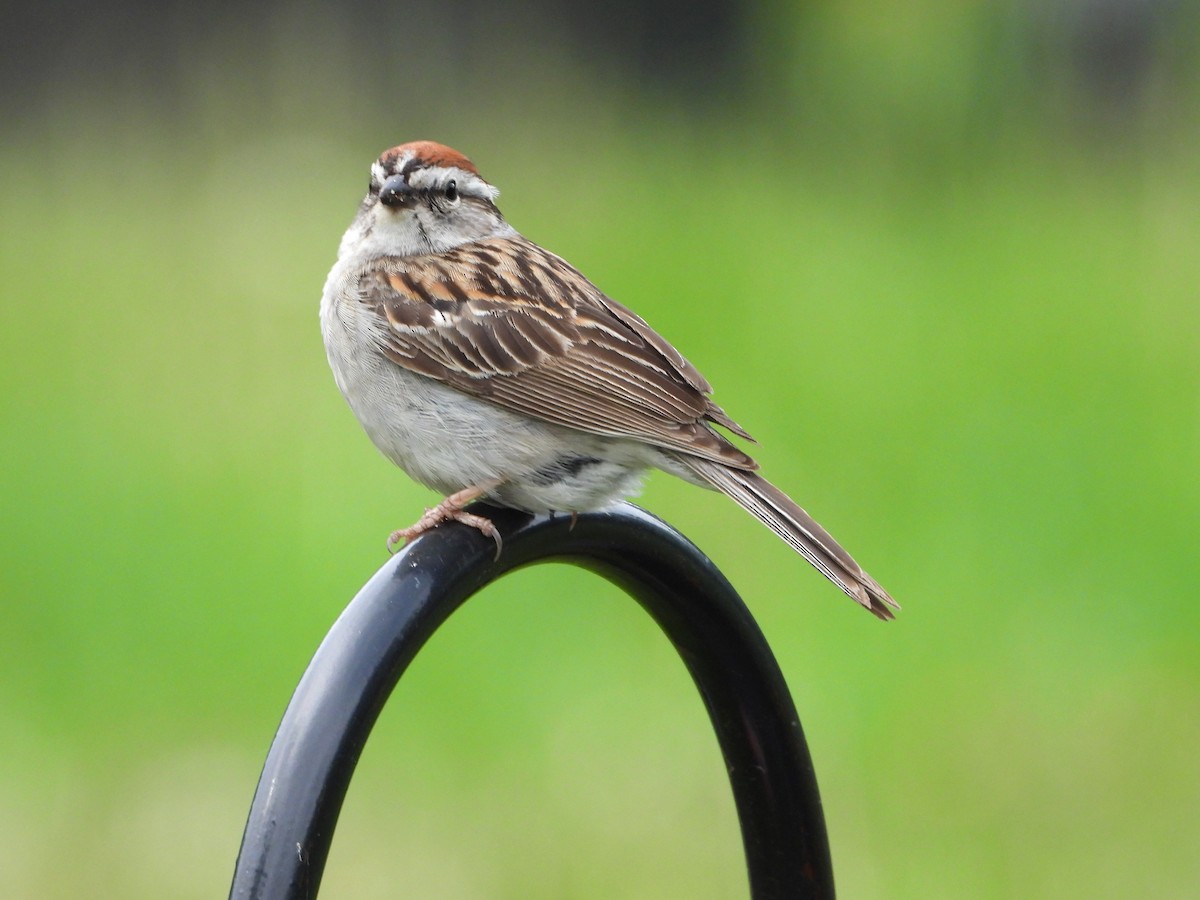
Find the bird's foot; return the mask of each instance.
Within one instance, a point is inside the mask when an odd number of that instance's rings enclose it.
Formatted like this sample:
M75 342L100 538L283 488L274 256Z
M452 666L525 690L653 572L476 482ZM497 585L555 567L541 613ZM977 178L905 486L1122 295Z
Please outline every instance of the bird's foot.
M496 556L498 560L502 547L502 539L496 526L487 518L465 511L465 506L478 499L496 486L499 481L491 481L484 484L472 486L451 494L435 507L428 509L414 525L393 531L388 537L387 546L389 552L394 552L402 543L413 540L428 531L447 521L456 521L474 528L496 541Z

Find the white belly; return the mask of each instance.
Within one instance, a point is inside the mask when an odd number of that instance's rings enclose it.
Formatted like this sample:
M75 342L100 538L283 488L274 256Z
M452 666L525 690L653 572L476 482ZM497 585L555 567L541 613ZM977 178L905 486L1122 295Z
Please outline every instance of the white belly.
M420 483L443 494L499 478L503 484L488 496L502 505L538 512L549 510L578 511L597 508L638 492L643 471L658 460L660 451L639 442L603 437L534 420L508 411L392 363L378 352L380 323L373 311L356 301L338 301L332 273L321 308L321 323L328 357L337 384L367 434L382 453Z

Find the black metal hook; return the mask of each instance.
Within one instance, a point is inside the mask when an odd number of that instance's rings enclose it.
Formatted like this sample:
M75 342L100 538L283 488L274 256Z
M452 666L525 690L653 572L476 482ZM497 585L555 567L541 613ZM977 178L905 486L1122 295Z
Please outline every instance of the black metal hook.
M794 705L770 648L739 596L713 563L674 529L637 507L624 503L605 511L571 516L530 514L479 506L503 534L503 553L496 559L494 541L463 525L443 525L398 552L368 581L331 628L296 689L268 754L247 822L230 893L231 900L297 900L316 896L339 812L361 750L388 696L417 652L452 612L483 586L518 567L549 560L569 562L594 571L626 590L649 612L675 646L702 694L725 759L739 815L753 900L834 897L832 866L816 778Z

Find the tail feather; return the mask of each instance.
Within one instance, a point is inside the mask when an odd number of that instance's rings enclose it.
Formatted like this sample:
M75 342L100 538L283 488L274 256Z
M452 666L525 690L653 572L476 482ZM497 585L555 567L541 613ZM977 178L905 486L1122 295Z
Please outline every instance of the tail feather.
M795 549L844 592L880 619L889 620L895 618L892 610L901 608L814 519L785 494L756 472L733 469L708 460L680 456L680 460L705 482L729 496L766 525Z

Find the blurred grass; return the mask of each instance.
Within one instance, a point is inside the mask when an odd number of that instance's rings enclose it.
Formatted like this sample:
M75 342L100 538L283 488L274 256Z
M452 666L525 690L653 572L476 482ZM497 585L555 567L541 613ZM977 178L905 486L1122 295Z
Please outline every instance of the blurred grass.
M1196 656L1200 305L1200 179L1195 121L1099 150L1069 139L1059 124L1032 118L985 141L929 126L910 139L885 118L817 112L798 138L769 115L658 113L566 74L564 83L467 115L417 109L364 127L336 83L284 67L287 101L266 116L201 54L188 118L69 98L0 147L0 257L8 316L0 338L0 419L6 437L0 579L9 648L0 658L5 747L0 753L0 890L7 896L203 897L225 892L259 767L290 690L336 612L383 559L383 536L431 499L374 453L331 384L315 317L321 283L375 153L392 142L429 135L459 146L503 189L502 206L517 228L565 256L674 340L717 386L717 399L759 438L764 469L838 535L907 608L893 627L871 622L729 502L656 476L642 502L689 533L726 570L759 618L793 688L820 775L841 893L851 897L1184 896L1196 882L1200 657ZM457 616L422 655L386 711L352 788L325 881L331 896L554 897L724 897L744 894L740 848L719 754L683 670L634 605L583 573L548 568L511 577ZM309 87L331 107L316 114L297 99Z

